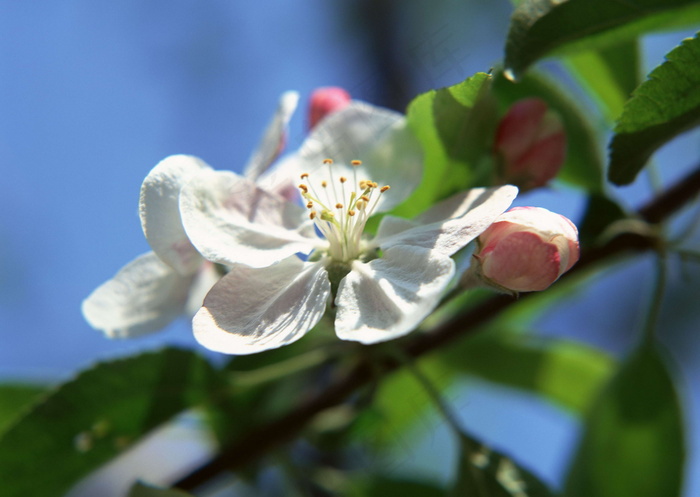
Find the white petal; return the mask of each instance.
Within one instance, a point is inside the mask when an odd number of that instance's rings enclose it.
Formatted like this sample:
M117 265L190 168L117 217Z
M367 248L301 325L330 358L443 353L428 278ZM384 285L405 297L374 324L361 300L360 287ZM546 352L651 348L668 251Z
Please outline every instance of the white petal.
M338 308L335 324L336 333L340 339L357 341L367 344L389 340L406 334L416 328L420 323L435 307L454 274L455 266L451 258L434 251L415 247L395 247L386 251L383 257L367 263L354 262L351 272L341 281L335 303Z
M278 156L284 147L288 130L288 124L297 106L299 98L299 93L292 91L288 91L283 94L279 101L278 107L272 119L268 125L258 146L251 156L248 163L244 169L244 176L252 181L256 181L268 168Z
M223 171L211 171L196 176L182 189L180 207L187 235L198 250L208 260L228 265L240 263L255 267L265 267L296 253L308 253L322 242L315 233L313 225L304 209L258 187L253 183L231 172Z
M518 189L512 185L490 188L476 188L458 194L438 204L416 219L426 224L402 231L380 236L371 241L371 246L378 246L385 250L391 247L402 245L421 247L438 251L445 255L452 255L471 241L493 223L496 218L508 208L517 194Z
M390 185L391 190L383 194L377 207L377 212L389 210L408 197L419 183L422 175L422 150L417 140L411 132L403 115L392 111L353 100L347 107L328 116L316 126L300 148L297 159L299 163L298 169L311 174L313 178L327 181L331 184L341 176L353 178L355 172L359 180L370 180L376 182L381 186ZM334 178L330 177L329 169L321 164L325 158L333 159L334 163L331 169ZM363 165L355 167L351 166L351 160L361 160Z
M128 338L159 330L183 313L183 308L187 299L193 277L180 275L169 266L163 263L154 253L150 252L140 256L121 269L114 277L97 288L82 304L82 311L85 318L92 327L104 331L110 338Z
M250 354L277 347L296 341L315 325L324 314L330 292L330 283L322 263L309 263L292 256L271 267L256 269L243 266L236 266L214 286L205 299L204 305L192 320L195 337L203 346L215 351L231 354Z
M223 274L217 265L208 261L204 261L195 275L189 291L189 295L184 309L186 314L191 317L196 313L203 304L204 298L211 289L221 278Z
M264 173L255 181L258 186L267 191L281 196L291 202L298 203L301 197L298 186L300 178L300 173L298 169L299 163L294 154L288 154L277 160L274 165Z
M412 220L397 217L390 215L385 215L380 221L375 240L382 240L400 233L407 230L421 225Z
M139 212L144 233L153 251L165 262L183 275L193 274L201 263L201 257L189 241L182 224L179 208L179 197L181 189L186 182L201 171L211 169L206 163L196 157L183 155L173 155L163 160L151 170L141 186Z

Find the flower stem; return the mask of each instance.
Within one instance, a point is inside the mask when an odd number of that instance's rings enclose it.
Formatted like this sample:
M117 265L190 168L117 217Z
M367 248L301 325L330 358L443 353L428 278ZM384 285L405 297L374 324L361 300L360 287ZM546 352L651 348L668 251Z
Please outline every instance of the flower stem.
M665 291L667 275L667 261L665 253L659 253L655 260L656 266L656 271L653 292L652 290L651 300L648 313L645 322L643 338L644 342L649 342L653 341Z

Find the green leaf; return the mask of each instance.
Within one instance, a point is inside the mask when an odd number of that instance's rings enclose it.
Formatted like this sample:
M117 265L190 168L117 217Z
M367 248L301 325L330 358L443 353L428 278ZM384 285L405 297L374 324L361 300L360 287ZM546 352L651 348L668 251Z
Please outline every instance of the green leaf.
M681 495L685 450L681 405L671 377L657 348L646 343L627 360L599 398L589 414L581 441L566 483L566 497L672 497Z
M445 490L435 484L431 483L389 476L383 476L377 475L363 478L359 481L353 482L352 486L342 494L351 497L392 497L396 496L405 497L445 497Z
M640 82L641 73L639 48L637 40L626 40L612 46L571 54L565 60L566 64L576 75L579 80L599 104L607 120L612 122L619 118L626 102Z
M402 368L381 379L373 395L371 406L364 410L356 428L363 440L369 440L378 447L390 445L397 440L403 439L408 431L415 427L420 419L431 411L434 407L434 403L423 387L416 379L412 372ZM435 388L442 389L451 383L455 376L453 368L445 363L439 356L428 356L417 362L416 366Z
M621 1L599 0L524 0L515 10L512 17L505 50L505 66L511 76L517 78L534 62L545 56L553 54L564 54L607 46L635 37L647 31L690 26L700 21L700 3L696 0L629 0Z
M166 489L154 487L138 482L131 487L128 497L191 497L191 494L177 489Z
M585 247L593 246L602 241L601 236L612 223L628 217L622 207L617 203L605 195L598 194L589 195L583 219L578 226L580 244Z
M456 85L421 94L410 103L407 110L408 123L422 145L425 153L425 172L422 182L413 195L396 210L395 215L411 217L423 211L437 200L472 186L488 184L491 172L490 164L482 165L481 160L490 155L489 146L497 123L495 109L491 108L487 97L491 77L483 72L477 74Z
M512 83L501 74L494 78L493 91L498 100L503 112L511 105L522 98L533 97L539 97L546 101L550 107L557 111L563 120L567 135L567 157L558 178L567 183L595 192L602 190L603 178L603 165L596 135L586 117L568 96L564 94L543 77L530 74L517 83Z
M626 104L615 129L615 134L610 144L610 164L608 174L610 181L620 185L631 183L657 149L679 134L700 124L700 39L697 33L694 38L688 38L666 56L666 61L651 72L647 81L640 85Z
M460 436L460 454L457 470L457 476L450 496L457 497L552 497L553 493L533 474L516 464L509 458L484 446L469 436L464 435Z
M485 333L464 341L447 352L444 360L461 372L504 385L529 391L545 397L563 407L579 413L585 412L590 406L602 387L611 376L614 366L614 360L599 350L575 342L563 340L539 338L528 335L497 333Z
M79 479L111 459L151 430L184 410L202 403L210 387L213 370L204 359L190 351L170 348L129 358L100 363L60 386L0 437L0 475L4 497L51 497L62 494Z
M23 384L6 384L0 386L0 435L27 409L46 391L46 387L41 387L37 385Z

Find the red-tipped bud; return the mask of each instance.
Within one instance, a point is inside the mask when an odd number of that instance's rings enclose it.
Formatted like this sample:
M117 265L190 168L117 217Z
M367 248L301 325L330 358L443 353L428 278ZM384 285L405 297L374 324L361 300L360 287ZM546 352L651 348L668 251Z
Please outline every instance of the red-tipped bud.
M342 109L350 103L351 97L347 91L339 87L323 87L315 90L312 94L310 99L308 121L309 129L313 129L320 120L326 116L332 113Z
M505 183L515 184L524 190L542 186L555 177L564 162L566 154L566 135L560 116L549 108L546 102L538 98L527 98L519 101L512 105L499 124L494 143L494 153L500 164L501 180Z
M542 291L548 287L573 266L579 257L578 231L574 224L567 218L543 208L533 207L516 207L503 214L485 231L478 237L478 246L474 256L474 264L471 269L484 282L499 289L510 292Z

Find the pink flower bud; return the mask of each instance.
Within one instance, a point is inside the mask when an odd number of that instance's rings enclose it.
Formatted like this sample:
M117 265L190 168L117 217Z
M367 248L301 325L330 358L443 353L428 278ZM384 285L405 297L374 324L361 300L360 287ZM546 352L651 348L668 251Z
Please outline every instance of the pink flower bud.
M309 129L313 129L319 121L327 115L342 109L350 103L351 97L347 91L338 87L322 87L315 90L312 94L310 98L308 121Z
M567 218L543 208L533 207L516 207L504 213L485 231L479 236L477 250L474 256L476 264L472 267L479 277L490 285L509 292L541 291L548 287L573 266L579 257L578 231L574 224Z
M545 185L550 180L555 177L564 162L566 154L566 134L561 120L558 114L548 108L547 103L538 98L527 98L519 101L512 105L500 122L496 134L494 146L494 153L500 162L501 178L504 183L514 184L525 190Z

